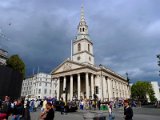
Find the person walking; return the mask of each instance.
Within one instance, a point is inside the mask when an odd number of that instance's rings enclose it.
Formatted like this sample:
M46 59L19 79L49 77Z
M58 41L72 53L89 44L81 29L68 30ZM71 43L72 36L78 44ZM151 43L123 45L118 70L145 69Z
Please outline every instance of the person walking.
M109 120L114 120L115 118L114 113L113 115L112 103L108 103L107 105L109 114Z
M129 101L128 100L124 100L124 119L127 120L132 120L133 115L133 111L131 107L129 105Z

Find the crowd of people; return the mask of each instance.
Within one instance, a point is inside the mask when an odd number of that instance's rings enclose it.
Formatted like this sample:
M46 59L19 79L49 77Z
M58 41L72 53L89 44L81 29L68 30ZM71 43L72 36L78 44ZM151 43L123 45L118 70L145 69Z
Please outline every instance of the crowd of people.
M12 120L20 120L20 118L24 118L24 120L30 120L29 107L29 105L26 105L25 109L24 106L24 101L22 99L18 99L12 100L7 96L5 96L4 100L0 100L0 120L8 120L8 117L11 116Z
M8 120L9 115L12 119L13 120L31 120L30 112L34 112L37 111L37 108L40 108L41 112L39 116L39 119L42 120L53 120L55 115L54 114L56 109L58 109L57 106L57 101L58 100L49 98L49 99L46 98L42 100L40 99L17 99L13 100L11 99L7 96L5 96L4 100L0 100L0 120ZM113 108L125 107L124 108L124 119L127 120L132 120L133 115L133 111L131 107L129 106L129 102L128 100L122 101L114 101L110 102L98 100L90 100L84 99L79 101L77 100L70 101L66 102L61 98L58 105L60 108L61 114L67 114L68 110L69 109L73 106L70 105L76 105L77 109L82 110L104 110L108 111L109 116L109 120L113 120L114 118Z
M32 112L36 111L37 108L42 106L43 109L41 113L39 118L42 120L53 120L54 118L54 111L52 103L48 101L44 100L45 101L39 100L33 100L17 99L13 100L9 98L11 97L5 96L4 100L0 100L0 120L8 120L8 119L10 116L12 120L31 120L30 112Z

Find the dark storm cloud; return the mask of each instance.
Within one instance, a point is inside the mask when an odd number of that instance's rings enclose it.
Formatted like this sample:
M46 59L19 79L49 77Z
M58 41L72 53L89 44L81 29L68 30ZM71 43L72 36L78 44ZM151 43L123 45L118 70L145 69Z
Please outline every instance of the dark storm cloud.
M86 20L89 26L89 32L94 44L95 55L97 64L102 64L123 75L128 72L132 80L158 80L158 69L156 56L160 51L159 44L160 46L160 16L158 12L160 11L159 5L160 1L158 0L118 0L93 0L95 1L87 0L85 2L85 12ZM38 69L38 65L41 72L49 72L64 60L70 56L70 41L73 40L76 34L76 29L79 21L80 13L81 0L11 0L0 0L0 26L3 28L3 32L11 39L8 41L1 41L1 46L7 49L10 54L19 54L25 62L27 66L27 73L28 75L32 73L33 69ZM12 22L11 26L7 25Z

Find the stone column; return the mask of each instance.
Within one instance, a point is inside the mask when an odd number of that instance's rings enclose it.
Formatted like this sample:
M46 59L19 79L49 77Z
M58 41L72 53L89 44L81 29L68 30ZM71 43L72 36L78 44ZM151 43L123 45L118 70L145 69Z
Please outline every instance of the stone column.
M65 87L66 89L66 76L64 76L63 83L63 92L65 91L66 92L65 89L66 91ZM66 93L64 93L63 94L63 99L65 102L66 98Z
M86 73L85 82L86 80L86 98L89 99L89 84L88 73Z
M57 92L56 90L57 94L57 98L59 101L60 97L60 78L57 78Z
M73 96L73 75L71 75L70 78L70 100L72 100Z
M77 85L78 83L77 87L78 85L78 97L77 95L79 101L80 99L81 93L80 95L81 91L81 85L80 74L78 74L78 80Z
M63 83L63 92L65 90L66 86L66 76L64 76Z
M112 83L113 84L111 79L108 78L107 82L108 88L108 93L109 99L110 101L113 96L112 93L113 95L113 90L112 85L113 87Z
M107 87L106 80L105 76L102 77L103 81L103 97L104 99L107 98Z
M106 94L109 101L109 95L108 82L108 76L106 79L106 90L107 94Z
M99 85L100 89L100 96L102 97L100 97L102 101L104 100L104 96L103 91L104 90L103 83L103 77L101 72L100 79L100 87Z
M95 75L91 74L91 89L92 99L94 99L94 76Z

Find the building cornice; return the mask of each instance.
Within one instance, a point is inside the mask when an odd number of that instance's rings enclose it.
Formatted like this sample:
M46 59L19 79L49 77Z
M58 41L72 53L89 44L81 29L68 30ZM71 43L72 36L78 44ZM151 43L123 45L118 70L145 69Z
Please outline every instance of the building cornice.
M95 56L86 50L79 52L72 55L78 55L79 54L86 53L94 57Z
M91 41L86 38L84 38L77 40L73 41L74 45L75 44L82 41L86 41L93 45L92 41ZM84 34L84 36L85 36L85 35Z

